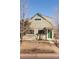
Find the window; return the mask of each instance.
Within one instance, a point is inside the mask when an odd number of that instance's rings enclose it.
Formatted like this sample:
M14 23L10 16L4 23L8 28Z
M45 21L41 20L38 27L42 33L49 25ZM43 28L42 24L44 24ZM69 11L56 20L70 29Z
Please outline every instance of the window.
M42 20L40 19L34 19L37 20Z

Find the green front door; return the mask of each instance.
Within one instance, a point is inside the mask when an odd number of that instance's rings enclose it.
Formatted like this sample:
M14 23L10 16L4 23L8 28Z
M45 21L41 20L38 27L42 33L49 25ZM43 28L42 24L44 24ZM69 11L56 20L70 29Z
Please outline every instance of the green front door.
M48 32L48 38L52 38L52 32Z

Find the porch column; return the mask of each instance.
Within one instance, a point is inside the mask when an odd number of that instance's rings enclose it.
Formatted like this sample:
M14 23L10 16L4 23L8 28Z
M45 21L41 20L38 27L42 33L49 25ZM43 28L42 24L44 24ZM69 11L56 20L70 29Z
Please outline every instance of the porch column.
M47 31L47 41L48 39L48 29Z
M38 29L34 29L34 34L36 35L38 33Z
M52 30L52 40L54 40L54 30Z

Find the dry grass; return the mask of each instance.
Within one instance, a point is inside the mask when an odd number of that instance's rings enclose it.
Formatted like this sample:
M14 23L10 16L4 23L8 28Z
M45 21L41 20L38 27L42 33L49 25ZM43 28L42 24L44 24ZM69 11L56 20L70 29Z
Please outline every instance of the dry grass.
M53 44L51 44L47 41L29 41L23 40L25 41L22 41L21 47L21 51L19 52L24 53L58 53L58 48Z

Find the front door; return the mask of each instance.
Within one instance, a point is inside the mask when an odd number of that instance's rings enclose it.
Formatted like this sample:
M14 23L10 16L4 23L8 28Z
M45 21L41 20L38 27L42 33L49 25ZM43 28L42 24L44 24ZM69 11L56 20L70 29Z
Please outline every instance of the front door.
M52 31L50 30L48 30L48 38L52 38Z

